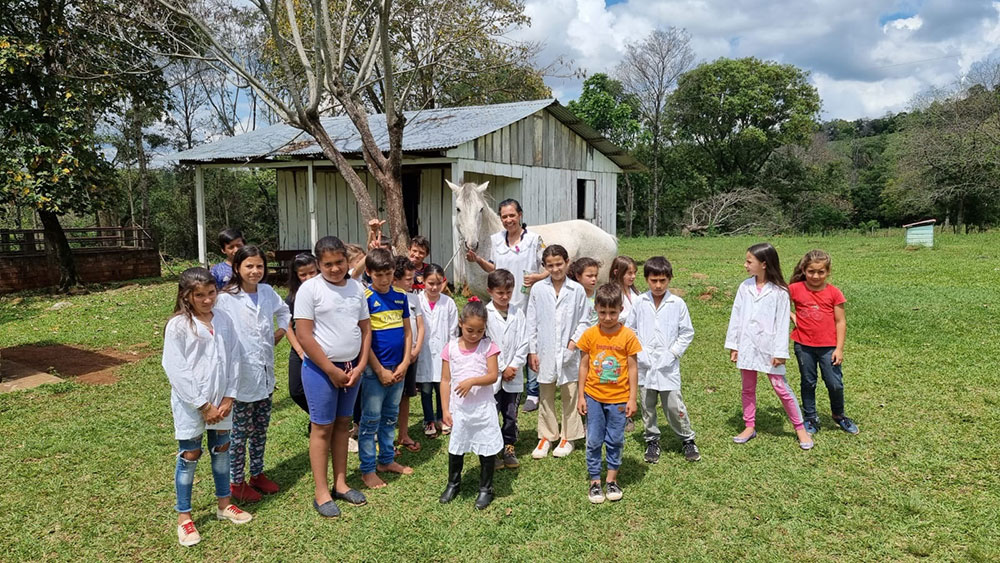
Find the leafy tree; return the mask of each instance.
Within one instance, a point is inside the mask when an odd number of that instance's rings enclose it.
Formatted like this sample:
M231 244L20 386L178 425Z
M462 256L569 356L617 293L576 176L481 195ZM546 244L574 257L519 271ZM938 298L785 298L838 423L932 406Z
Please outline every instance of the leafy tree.
M820 99L815 87L808 83L808 73L794 66L762 61L755 58L729 59L723 58L700 66L678 78L677 88L670 96L667 118L678 139L696 144L707 156L711 166L703 171L716 189L751 185L774 151L785 145L806 145L810 140L820 108Z
M665 30L658 29L642 40L627 44L624 56L616 71L616 75L621 81L626 91L635 96L639 103L638 108L649 137L652 155L659 155L661 146L668 142L669 129L663 128L668 96L678 82L678 78L692 66L694 59L694 53L690 46L690 35L686 30L671 27ZM661 189L661 171L658 160L654 160L651 169L650 207L647 226L649 237L658 234L659 196Z
M628 151L633 151L636 147L641 130L638 98L625 92L622 83L601 72L585 79L580 99L568 102L568 109L586 122L606 138ZM625 206L624 215L626 227L626 236L633 237L633 220L635 216L635 189L632 174L625 172L620 179L620 184L625 184Z
M44 228L47 248L57 256L60 270L59 288L65 291L79 282L70 247L58 218L67 213L85 214L104 205L109 195L107 186L114 170L103 156L95 130L100 120L127 98L142 98L152 107L164 89L153 61L130 43L113 39L108 29L109 22L121 22L121 14L114 13L106 3L88 0L16 0L6 3L0 25L0 71L5 75L0 93L0 195L6 203L34 207Z

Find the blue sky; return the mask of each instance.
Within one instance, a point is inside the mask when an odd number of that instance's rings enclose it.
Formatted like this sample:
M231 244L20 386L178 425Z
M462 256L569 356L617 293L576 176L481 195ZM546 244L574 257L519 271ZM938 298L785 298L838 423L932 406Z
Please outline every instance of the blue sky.
M514 32L514 38L545 42L542 64L563 55L588 73L613 72L627 43L637 41L657 27L681 26L692 34L692 45L699 61L748 56L794 64L808 70L823 99L823 118L875 117L909 108L916 96L929 90L956 85L977 63L1000 56L1000 2L976 0L837 0L526 0L526 11L532 19L531 27ZM564 102L578 97L582 79L549 79L554 95Z

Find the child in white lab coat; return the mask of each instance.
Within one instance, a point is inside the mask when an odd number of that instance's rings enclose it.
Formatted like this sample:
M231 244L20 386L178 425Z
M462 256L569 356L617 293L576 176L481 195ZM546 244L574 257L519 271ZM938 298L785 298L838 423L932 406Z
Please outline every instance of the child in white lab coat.
M547 457L553 441L558 443L552 454L556 457L567 457L574 449L573 441L582 438L585 433L581 417L576 411L578 395L578 355L575 340L583 331L579 329L580 320L590 314L586 292L581 285L567 278L568 252L560 245L550 245L543 253L543 264L550 276L535 283L529 297L526 315L529 347L528 366L537 373L540 390L538 428L539 441L532 453L534 460ZM562 402L562 418L560 426L555 413L555 394L557 386L560 390Z
M518 439L517 417L520 394L524 389L523 368L527 361L528 343L526 336L526 319L523 310L510 305L516 281L512 273L504 269L496 269L488 275L487 286L492 299L486 306L488 317L487 331L491 340L499 346L501 352L498 362L500 376L494 386L494 390L497 409L502 419L502 433L504 448L497 456L496 469L506 468L511 469L519 467L519 462L515 454L515 446Z
M741 370L742 384L742 405L745 430L733 438L734 443L745 443L756 437L755 425L757 372L767 373L770 381L796 431L800 447L806 450L813 448L813 440L805 429L797 400L785 377L785 364L789 356L788 346L790 317L790 303L788 289L781 272L778 254L770 243L758 243L748 249L745 256L744 268L751 277L738 286L724 346L730 351L730 359Z
M424 417L424 434L432 438L439 432L449 434L451 430L449 425L444 424L441 397L441 353L450 340L457 334L458 320L458 312L455 303L449 296L442 294L445 284L444 270L438 264L430 264L425 268L424 279L425 289L420 295L421 310L425 327L425 337L422 350L417 359L416 382L419 386Z
M239 382L240 344L232 320L222 311L213 311L217 295L215 279L206 268L190 268L180 275L174 313L165 327L162 365L171 385L171 405L178 448L175 477L178 542L183 546L196 545L201 538L191 517L191 498L196 466L202 452L202 435L207 433L217 505L217 518L239 524L250 521L252 517L230 503L230 475L229 432L232 427L232 410Z
M657 401L659 400L672 430L682 442L682 449L687 461L698 461L701 457L694 440L695 436L681 394L680 359L693 340L694 331L685 301L669 292L668 287L673 277L671 264L665 257L657 256L645 260L643 271L649 291L637 297L625 325L636 333L643 350L637 355L639 386L642 395L638 398L643 404L646 449L644 458L647 463L657 463L660 456L660 432L657 422Z
M240 364L240 380L233 412L233 427L231 443L231 482L232 496L242 502L255 502L261 500L261 494L275 494L280 487L263 473L266 438L271 416L272 396L275 388L274 347L284 336L291 317L289 308L271 286L263 282L267 275L266 259L263 252L255 246L244 246L237 251L233 260L233 275L220 294L215 308L226 312L235 324L243 352ZM250 478L246 481L245 474L247 449L249 453Z

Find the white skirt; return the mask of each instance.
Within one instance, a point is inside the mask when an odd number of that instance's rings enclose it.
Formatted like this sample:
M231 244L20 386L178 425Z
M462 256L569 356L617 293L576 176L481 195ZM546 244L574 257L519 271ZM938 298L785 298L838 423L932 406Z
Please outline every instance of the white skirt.
M477 455L490 456L499 453L503 448L503 441L495 403L491 401L469 408L452 408L451 412L453 423L448 449L449 454L460 455L471 452Z

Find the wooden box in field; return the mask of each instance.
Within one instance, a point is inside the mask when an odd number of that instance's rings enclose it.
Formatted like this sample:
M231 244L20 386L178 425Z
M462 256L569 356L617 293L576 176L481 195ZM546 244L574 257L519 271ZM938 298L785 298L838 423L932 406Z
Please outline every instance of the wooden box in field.
M930 219L921 221L902 226L906 229L906 246L920 246L933 247L933 244L935 219Z

